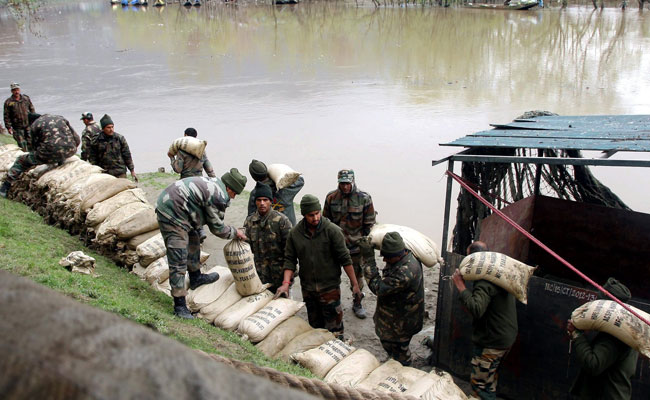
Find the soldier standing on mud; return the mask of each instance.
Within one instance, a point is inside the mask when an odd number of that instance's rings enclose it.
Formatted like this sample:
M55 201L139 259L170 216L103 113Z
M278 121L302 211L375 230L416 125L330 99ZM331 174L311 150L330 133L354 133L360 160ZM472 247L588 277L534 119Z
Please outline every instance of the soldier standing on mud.
M87 161L89 160L89 153L92 141L100 134L102 130L99 123L93 120L93 114L89 112L81 113L81 121L84 123L85 127L82 133L81 155L80 159Z
M253 253L256 270L262 282L271 284L269 290L275 293L282 284L284 275L284 252L286 244L292 225L288 218L283 214L271 208L272 192L269 186L258 182L255 188L255 201L257 208L256 212L246 218L244 228Z
M29 97L25 94L21 94L20 85L17 83L11 83L10 87L12 95L4 102L4 123L8 133L12 135L20 148L24 151L30 151L32 148L29 132L29 128L28 113L34 113L35 109Z
M344 169L338 172L338 188L327 194L323 209L323 215L341 228L345 237L346 243L351 256L355 275L361 289L363 288L363 275L361 266L362 262L358 242L363 236L367 236L375 223L375 211L371 196L357 188L353 170ZM354 297L352 309L355 315L361 319L366 319L366 312L361 303L363 296Z
M363 274L368 284L369 289L377 296L377 304L373 319L375 324L375 331L388 355L405 366L409 366L413 360L409 347L412 337L420 331L423 326L425 306L424 301L424 286L422 264L406 247L400 234L396 232L389 232L384 236L381 246L381 254L386 264L380 277L376 264L374 250L367 237L359 241L363 262Z
M80 143L80 138L66 119L60 116L47 114L41 115L33 113L28 113L28 120L31 124L32 145L33 150L16 158L16 160L8 172L4 182L0 188L0 197L6 197L12 183L18 179L23 173L35 166L42 164L61 164L65 159L74 155Z
M128 168L134 180L137 182L137 176L134 170L134 166L129 147L125 138L114 130L114 124L110 116L105 114L100 120L102 131L92 142L90 147L89 160L92 164L99 166L109 174L119 178L126 178L126 170Z
M186 305L185 273L189 271L190 289L195 289L199 286L217 281L219 277L218 273L202 274L200 270L200 240L198 231L205 223L213 234L223 239L246 239L245 231L224 224L225 211L231 200L243 191L247 180L235 167L220 178L190 177L172 183L158 197L156 211L159 227L165 243L169 268L169 280L174 301L174 314L182 318L194 319Z
M288 217L294 227L296 224L296 219L293 200L304 185L304 179L301 175L292 185L277 191L274 181L270 179L266 165L262 162L257 160L253 160L249 165L249 172L254 180L270 186L272 190L273 197L271 203L272 209L280 212ZM248 211L249 216L256 211L255 197L255 189L253 189L249 198Z
M341 230L326 218L321 216L321 208L318 198L309 194L303 197L300 204L301 212L304 218L290 231L285 251L284 274L282 285L276 292L276 298L283 294L288 295L290 284L299 263L299 274L303 300L307 309L309 324L314 328L324 328L334 333L338 338L343 339L344 328L342 320L343 316L340 299L341 266L351 282L353 295L360 297L361 293L353 269L351 259Z
M179 149L175 156L168 152L168 157L170 158L173 171L180 174L181 179L196 176L202 176L203 171L205 168L206 174L210 177L215 178L216 176L212 166L205 153L203 155L200 159L189 153ZM184 132L184 136L197 138L197 131L193 128L189 127Z

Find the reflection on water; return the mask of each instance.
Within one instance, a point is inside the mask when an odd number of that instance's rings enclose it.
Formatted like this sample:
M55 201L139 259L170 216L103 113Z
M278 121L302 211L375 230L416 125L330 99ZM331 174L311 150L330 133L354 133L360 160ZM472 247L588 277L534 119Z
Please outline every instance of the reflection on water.
M429 7L373 8L338 2L303 3L296 6L208 3L201 7L184 8L175 3L161 9L111 6L105 1L45 6L23 27L7 14L0 14L0 60L6 81L19 80L40 111L60 113L73 120L83 111L112 114L117 131L128 137L139 171L148 171L167 164L165 154L168 143L192 125L209 141L208 153L218 171L235 166L245 171L251 158L287 163L306 174L305 192L321 196L336 186L336 171L341 168L356 169L359 186L373 195L380 221L414 226L439 240L444 192L441 167L431 168L431 161L455 151L437 144L488 127L489 122L507 122L528 109L543 109L566 114L648 113L650 84L650 17L641 12L613 10L593 11L590 6L521 12ZM612 172L596 170L635 210L650 211L642 198L636 201L622 180L608 177ZM650 183L642 171L625 171L633 179Z

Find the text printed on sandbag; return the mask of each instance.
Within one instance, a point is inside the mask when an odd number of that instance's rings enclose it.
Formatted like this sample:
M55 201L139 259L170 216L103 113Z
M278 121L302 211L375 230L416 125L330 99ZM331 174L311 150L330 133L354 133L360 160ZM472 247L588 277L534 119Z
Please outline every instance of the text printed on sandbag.
M577 299L582 300L592 301L596 299L596 295L592 293L586 291L565 286L554 283L545 283L544 290L553 293L563 295L569 297L573 297Z

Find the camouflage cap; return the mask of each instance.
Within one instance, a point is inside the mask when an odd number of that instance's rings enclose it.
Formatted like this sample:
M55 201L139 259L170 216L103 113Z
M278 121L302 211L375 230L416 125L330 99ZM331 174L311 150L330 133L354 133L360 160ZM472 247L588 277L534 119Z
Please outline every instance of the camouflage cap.
M628 302L631 298L631 293L627 287L623 284L611 276L607 281L602 287L609 292L614 296L623 302ZM607 298L602 292L599 295L600 298L605 299Z
M354 171L350 169L343 169L338 172L338 183L353 183L354 181Z
M12 82L10 85L10 89L12 90L15 89L20 88L20 84L16 82Z
M84 112L86 113L82 113L81 116L80 120L84 120L85 119L89 120L93 120L93 114L90 112Z

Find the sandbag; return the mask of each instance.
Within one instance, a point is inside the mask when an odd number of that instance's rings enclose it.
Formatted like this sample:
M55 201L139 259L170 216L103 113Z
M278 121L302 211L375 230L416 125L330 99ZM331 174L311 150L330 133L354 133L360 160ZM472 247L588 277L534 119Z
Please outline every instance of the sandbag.
M58 202L68 200L68 207L81 203L80 197L85 188L97 182L103 182L106 175L104 174L88 172L70 179L66 184L60 186L59 188L50 190L46 195L49 202Z
M22 155L28 153L23 152L19 149L13 149L0 154L0 171L8 171L15 162L16 158Z
M214 319L214 325L226 330L234 331L242 320L256 312L262 308L272 300L274 294L267 290L262 293L244 297Z
M69 188L80 180L87 176L91 175L95 175L101 173L102 171L101 167L95 166L91 166L83 171L81 175L75 177L65 182L61 183L57 189L57 191L65 193Z
M249 244L242 240L234 239L227 243L224 247L224 253L225 259L231 271L237 285L237 289L242 296L248 296L262 292L269 286L264 285L259 278L255 267L253 254Z
M42 189L46 187L55 187L57 182L61 181L66 181L74 176L74 169L88 163L83 162L76 156L72 156L64 161L62 165L43 174L34 184L37 188ZM68 172L72 172L72 176L68 176Z
M160 233L159 229L155 229L148 232L142 233L135 236L129 239L127 243L127 247L132 250L136 250L139 245L143 243L147 240L154 236L155 236Z
M90 226L96 225L102 222L113 212L124 205L134 202L138 202L147 203L146 195L142 189L137 188L123 191L101 202L95 204L91 210L90 209L86 216L86 224Z
M148 207L138 211L122 221L115 231L117 237L123 240L129 239L135 236L158 228L158 222L154 207L148 204Z
M119 208L109 215L98 227L96 233L96 239L101 242L109 239L110 237L115 235L117 229L123 221L128 219L138 212L144 209L150 209L152 205L136 202L138 203L129 203Z
M646 357L650 357L650 326L649 326L617 303L611 300L596 300L584 304L573 311L571 316L571 320L575 327L582 330L593 330L605 332L615 337L640 353ZM650 314L640 310L632 306L628 306L645 319L650 321Z
M317 347L328 341L335 339L334 335L330 332L324 329L313 329L295 337L280 351L274 357L286 362L290 362L290 356L295 353L300 353Z
M407 248L412 251L414 256L419 260L427 267L433 267L438 264L443 262L438 247L432 239L414 229L404 226L389 224L375 224L368 235L375 248L381 249L381 244L386 233L393 232L398 232L402 237Z
M259 343L256 346L262 353L269 357L273 357L280 351L294 338L299 335L312 329L307 321L299 317L292 316L280 324L274 329Z
M83 253L83 251L74 251L64 257L59 261L59 265L66 267L70 271L74 273L79 273L89 275L94 275L95 265L95 259Z
M156 281L152 283L152 287L157 290L165 294L170 297L172 297L171 292L171 287L168 279L160 283Z
M152 262L161 257L166 256L166 249L165 245L164 240L161 234L157 234L152 237L144 242L135 249L140 258L140 264L146 267Z
M311 371L316 376L323 379L329 371L355 350L355 348L345 343L338 339L334 339L323 344L316 348L300 353L295 353L290 356L291 359Z
M161 283L169 278L169 269L168 262L166 257L162 257L150 264L146 269L144 275L145 280L151 284L157 283Z
M104 185L97 185L93 188L89 188L89 194L82 196L81 211L84 213L91 209L95 204L110 198L119 193L125 190L132 189L136 187L135 183L125 178L115 178L115 180Z
M379 367L380 363L375 356L365 349L357 349L332 368L325 377L324 381L328 383L333 383L348 387L355 387L362 381L367 378L372 371Z
M527 291L529 279L533 275L536 268L527 265L519 261L497 252L476 252L465 257L461 262L459 269L465 280L479 280L483 279L491 282L512 294L523 304L527 304Z
M247 317L240 322L238 329L239 333L246 335L250 342L257 343L264 339L271 331L281 323L295 314L305 303L285 298L279 298L271 301L263 308L255 313Z
M137 263L132 266L132 270L130 272L134 274L144 281L145 277L146 268L141 265L142 264Z
M406 391L416 381L428 373L414 368L402 366L399 362L391 359L386 362L376 369L371 372L368 377L361 382L357 387L358 388L369 390L376 390L384 392L392 392L401 393Z
M210 254L206 252L202 251L200 253L200 263L203 264L207 261L210 256Z
M194 137L186 136L181 138L174 140L170 146L168 152L172 155L177 155L178 150L182 150L200 159L204 156L205 148L207 145L207 141L198 139Z
M217 300L202 308L198 314L199 317L213 324L217 316L218 316L243 298L237 291L234 281Z
M218 299L230 286L234 281L229 269L221 266L216 266L205 273L219 273L219 279L213 283L200 286L196 289L188 291L186 298L187 306L192 312L198 312L200 309L209 305Z
M464 393L454 382L450 374L441 370L435 368L430 372L413 383L410 388L405 391L404 396L409 395L424 400L467 400L467 397Z
M269 177L273 180L278 190L288 187L295 183L301 174L287 165L283 164L272 164L267 167Z

